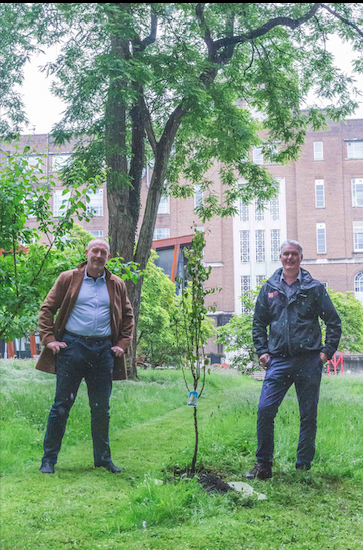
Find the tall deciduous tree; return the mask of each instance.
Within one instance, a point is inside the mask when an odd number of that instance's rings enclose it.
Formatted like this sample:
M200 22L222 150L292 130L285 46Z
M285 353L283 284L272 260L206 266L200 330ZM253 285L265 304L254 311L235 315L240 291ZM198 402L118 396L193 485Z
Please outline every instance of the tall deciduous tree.
M256 195L262 202L274 193L273 180L264 169L249 162L248 153L251 147L261 143L258 131L265 128L269 136L264 145L265 153L276 160L286 162L297 157L309 124L315 129L323 127L325 117L336 119L350 114L356 106L352 93L352 81L338 71L325 47L326 40L332 33L350 41L359 53L363 45L363 9L359 3L59 3L24 4L1 4L0 29L2 44L3 92L0 97L3 115L1 126L2 133L9 136L20 130L24 117L20 98L13 85L21 83L21 70L29 55L47 45L58 44L59 57L43 69L57 77L52 91L68 105L61 122L53 130L53 138L59 143L77 137L78 144L74 158L85 160L88 168L87 177L100 174L106 165L111 253L137 262L144 270L149 257L158 206L167 179L171 191L179 197L191 194L195 183L203 185L205 199L199 210L200 218L232 214L237 197L247 201ZM154 165L141 227L138 233L142 171L148 161ZM216 159L225 189L222 201L214 195L211 183L204 178L207 169ZM305 102L308 94L314 87L320 97L329 101L325 112ZM128 289L138 319L142 277L137 284ZM181 173L190 183L182 188L178 183ZM72 184L71 172L65 170L65 183ZM244 177L248 183L239 188L238 177ZM355 70L363 72L362 62L356 61ZM258 111L261 116L253 117L250 109ZM237 105L244 99L248 108ZM280 151L276 157L276 143Z

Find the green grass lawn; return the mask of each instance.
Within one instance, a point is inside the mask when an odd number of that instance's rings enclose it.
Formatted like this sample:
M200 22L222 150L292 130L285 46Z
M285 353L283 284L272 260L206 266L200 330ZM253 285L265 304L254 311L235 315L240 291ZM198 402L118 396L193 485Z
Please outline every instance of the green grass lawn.
M1 361L1 467L2 473L0 550L120 549L199 550L245 549L266 550L294 549L309 550L363 550L363 377L353 376L323 377L319 413L316 457L311 472L296 472L294 468L299 421L295 391L291 388L281 407L276 422L274 478L266 482L252 481L255 490L266 495L266 501L232 492L224 495L206 493L195 481L159 484L154 481L170 478L172 468L190 465L194 446L193 409L186 406L187 395L180 371L139 371L140 381L115 382L111 402L111 450L115 464L125 468L126 472L117 476L93 467L89 412L86 390L83 384L70 415L55 475L39 474L45 428L55 389L55 377L35 371L32 361ZM242 375L208 375L206 388L198 406L200 425L200 447L198 463L228 481L243 480L243 474L253 466L256 443L255 425L258 399L262 383Z

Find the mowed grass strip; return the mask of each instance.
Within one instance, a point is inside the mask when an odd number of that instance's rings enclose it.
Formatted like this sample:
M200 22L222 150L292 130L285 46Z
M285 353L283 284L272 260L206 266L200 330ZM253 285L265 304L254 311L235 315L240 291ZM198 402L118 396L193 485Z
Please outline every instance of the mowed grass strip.
M93 469L88 399L83 382L69 419L55 474L46 476L38 473L48 413L54 397L55 377L35 371L32 361L1 361L1 451L2 491L0 548L6 550L78 548L83 549L187 549L213 550L249 548L259 549L350 550L363 549L363 506L362 502L363 468L363 377L355 376L324 377L321 392L316 458L311 472L296 472L294 468L299 422L295 391L291 389L281 407L276 422L274 479L267 482L253 481L255 490L266 495L267 501L231 493L226 495L206 494L195 480L170 483L159 483L172 477L172 469L190 464L194 446L193 409L186 406L187 392L180 371L139 371L140 381L115 382L112 396L110 440L114 462L127 470L124 474L112 475L102 469ZM214 374L207 377L207 386L198 406L200 433L199 464L226 480L243 480L243 473L253 466L256 444L255 423L261 383L243 376Z

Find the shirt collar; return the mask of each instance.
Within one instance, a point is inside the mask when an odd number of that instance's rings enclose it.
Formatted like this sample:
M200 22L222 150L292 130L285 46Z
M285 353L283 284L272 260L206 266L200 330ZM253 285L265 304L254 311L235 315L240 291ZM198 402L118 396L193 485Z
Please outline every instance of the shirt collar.
M87 271L87 266L86 264L85 270L84 279L90 278L94 278L90 276L88 276ZM97 278L102 279L105 281L106 279L106 270L104 269L103 275Z
M302 276L301 269L300 267L297 277L293 282L292 284L296 282L297 280L301 285L302 280ZM281 274L280 281L280 282L283 281L287 284L285 278L284 279L283 269Z

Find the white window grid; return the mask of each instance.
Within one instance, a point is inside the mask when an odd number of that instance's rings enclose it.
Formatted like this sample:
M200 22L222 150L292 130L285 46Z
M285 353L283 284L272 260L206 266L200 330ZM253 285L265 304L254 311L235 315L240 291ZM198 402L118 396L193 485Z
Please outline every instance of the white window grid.
M316 208L324 208L325 206L325 191L324 180L322 179L316 179L315 182L315 204Z
M250 231L248 230L243 230L241 231L240 232L240 247L241 259L241 263L249 263L250 259Z
M156 228L154 229L153 240L158 240L168 238L170 237L170 228Z
M61 217L65 215L65 213L69 207L69 204L70 192L68 192L63 195L63 190L56 190L54 191L53 200L53 213L54 217ZM64 204L64 208L60 208L63 206Z
M262 285L263 281L266 279L266 275L256 275L256 287Z
M93 214L93 216L103 216L103 189L98 189L94 192L87 192L87 197L89 197L89 203L87 200L87 206L86 204L88 214Z
M363 271L361 271L355 276L354 285L355 293L362 293L363 296Z
M314 160L323 160L323 141L317 141L315 142L314 143Z
M262 150L262 147L254 147L253 150L253 163L261 165L265 162L264 161Z
M353 222L353 228L354 248L354 252L363 252L363 221L359 221L357 222Z
M256 254L256 262L264 262L265 260L265 231L263 230L256 230L255 232Z
M355 141L351 141L347 142L347 158L352 159L362 159L363 157L363 140L359 140Z
M239 205L240 221L244 222L248 222L249 220L249 205L244 203L243 202L241 198L239 200Z
M91 230L89 231L93 236L95 238L103 238L103 230Z
M271 232L271 261L274 262L278 262L280 257L280 229L272 229Z
M251 290L251 280L250 276L243 275L245 276L241 276L241 297L243 297L247 292ZM247 313L248 311L243 302L241 304L241 313Z
M274 221L278 221L279 219L279 199L280 198L276 197L270 200L270 218Z
M169 195L167 196L162 196L159 203L157 215L164 214L169 214L170 212L170 197Z
M203 190L201 185L200 184L196 184L194 188L195 194L195 208L199 207L202 204L203 200Z
M355 206L363 206L363 178L352 178L352 205Z
M326 252L326 228L325 223L317 223L316 225L317 237L317 253L320 254L325 254Z
M259 206L259 205L256 199L255 202L255 221L264 221L264 205Z

